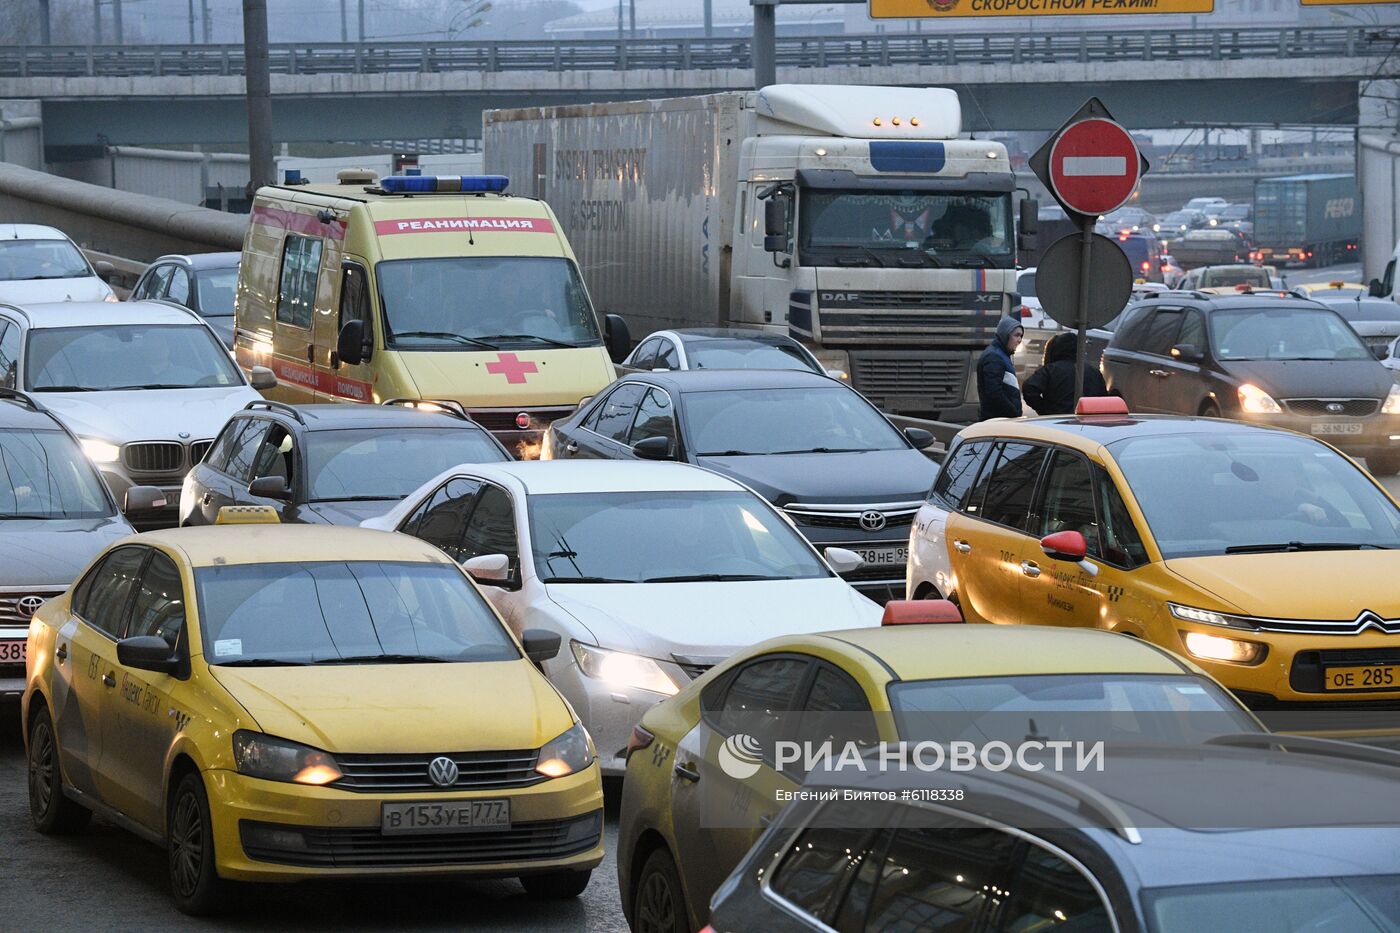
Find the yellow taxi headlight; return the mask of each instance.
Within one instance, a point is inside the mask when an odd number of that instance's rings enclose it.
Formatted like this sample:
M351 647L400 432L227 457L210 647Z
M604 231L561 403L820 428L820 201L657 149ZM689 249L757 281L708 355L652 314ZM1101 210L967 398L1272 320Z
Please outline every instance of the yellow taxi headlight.
M1188 652L1198 659L1244 664L1256 664L1263 656L1266 648L1262 644L1198 632L1188 632L1183 634L1184 643Z
M1187 606L1169 602L1167 606L1172 616L1180 620L1218 626L1247 630L1256 630L1257 628L1253 621L1245 617Z
M576 723L569 730L542 746L538 753L535 770L539 773L551 778L560 777L585 769L594 759L594 751L591 739L581 723Z
M240 773L269 780L292 782L318 786L332 783L342 778L343 774L333 756L326 752L283 739L247 730L238 730L233 737L233 753L236 768Z

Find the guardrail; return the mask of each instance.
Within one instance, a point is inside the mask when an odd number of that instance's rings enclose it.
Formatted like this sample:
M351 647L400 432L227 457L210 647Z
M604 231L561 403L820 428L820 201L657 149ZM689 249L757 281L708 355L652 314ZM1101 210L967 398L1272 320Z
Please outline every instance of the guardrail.
M1110 29L1028 34L892 34L778 38L776 46L777 66L787 68L853 66L1213 61L1266 58L1270 59L1384 57L1400 48L1400 28L1355 26L1211 29ZM752 68L751 42L748 37L711 38L469 42L274 43L270 48L270 71L280 74L330 74L541 71L715 70ZM0 49L0 77L30 77L242 75L244 66L242 45L190 45L19 46Z

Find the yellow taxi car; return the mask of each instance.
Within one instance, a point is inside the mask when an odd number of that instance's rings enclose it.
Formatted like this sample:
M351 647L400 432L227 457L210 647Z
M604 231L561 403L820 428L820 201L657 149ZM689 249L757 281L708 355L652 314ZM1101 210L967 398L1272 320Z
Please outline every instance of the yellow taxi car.
M987 421L961 431L912 527L906 594L913 599L943 597L956 600L969 622L1087 627L1126 633L1188 655L1255 709L1339 708L1341 704L1393 703L1400 694L1400 507L1361 466L1321 440L1285 430L1221 419L1130 415L1120 398L1081 401L1082 415Z
M622 906L634 933L663 933L699 929L706 921L710 898L802 782L805 765L780 753L779 739L815 746L827 740L851 741L860 746L939 738L949 729L1018 742L1030 732L1057 734L1069 715L1111 714L1114 731L1147 741L1194 744L1215 736L1262 730L1256 719L1198 666L1144 642L1104 632L950 624L887 625L882 627L776 638L744 650L645 713L629 744L619 824L617 866ZM887 623L907 609L918 610L929 603L888 603Z
M352 528L248 524L155 532L126 538L100 555L67 593L46 603L30 623L25 716L31 819L41 833L79 830L94 812L167 849L173 900L185 913L209 913L224 905L235 882L426 875L516 876L536 896L569 897L580 894L603 855L601 781L590 737L534 663L558 651L558 636L527 630L518 642L452 559L415 538Z

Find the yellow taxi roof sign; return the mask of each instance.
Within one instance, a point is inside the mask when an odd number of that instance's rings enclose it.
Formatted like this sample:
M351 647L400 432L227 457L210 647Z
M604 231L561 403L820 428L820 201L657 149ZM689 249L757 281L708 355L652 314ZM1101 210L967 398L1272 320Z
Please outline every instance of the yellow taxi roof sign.
M280 524L280 519L277 511L273 506L259 505L229 505L220 508L215 521L215 525L274 524Z

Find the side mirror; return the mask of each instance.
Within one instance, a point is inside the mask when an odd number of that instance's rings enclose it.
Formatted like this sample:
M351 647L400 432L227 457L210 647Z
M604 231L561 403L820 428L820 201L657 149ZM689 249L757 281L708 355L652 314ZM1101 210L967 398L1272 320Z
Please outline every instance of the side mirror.
M925 450L933 446L936 440L935 436L930 432L926 430L914 427L904 428L903 433L909 441L917 450Z
M852 572L861 567L865 562L863 558L855 552L844 548L836 547L828 547L823 550L823 555L833 571L840 575Z
M263 476L255 479L249 484L248 489L249 494L256 497L285 501L289 501L292 497L292 492L284 478L277 476Z
M165 493L157 487L146 485L130 486L124 495L123 511L129 514L151 512L166 508L168 501Z
M475 582L485 585L503 587L509 587L512 583L509 558L503 554L492 554L475 557L463 562L462 567Z
M660 436L655 436L643 439L632 446L633 453L641 459L663 461L672 459L671 446L671 439Z
M1039 206L1038 200L1031 198L1023 198L1019 205L1019 232L1029 237L1038 234Z
M632 343L628 326L623 318L616 314L609 313L604 315L604 341L608 354L614 363L619 363L626 358L631 349Z
M1078 562L1084 560L1087 553L1087 543L1082 533L1070 530L1053 533L1041 538L1041 548L1046 555L1055 560L1070 562Z
M272 370L264 366L253 366L250 372L250 386L258 391L270 390L277 387L278 381Z
M542 629L534 628L524 630L520 635L521 644L528 659L537 664L553 659L558 655L561 645L561 638L559 634Z
M357 319L351 319L342 326L337 339L337 355L340 361L348 365L357 365L364 361L364 326L362 321Z
M163 637L152 635L144 635L131 637L119 640L116 645L118 662L123 666L141 670L159 673L174 673L180 664L171 647Z
M788 199L780 194L774 194L765 200L764 213L764 228L766 237L780 237L786 240L788 211Z
M1201 362L1204 358L1204 354L1199 347L1193 344L1179 344L1172 347L1171 352L1172 357L1183 362Z
M97 276L104 281L109 281L116 271L115 267L111 262L104 260L99 260L93 263L94 270Z
M1384 293L1381 281L1376 278L1372 278L1368 284L1368 297L1382 298L1387 297Z

